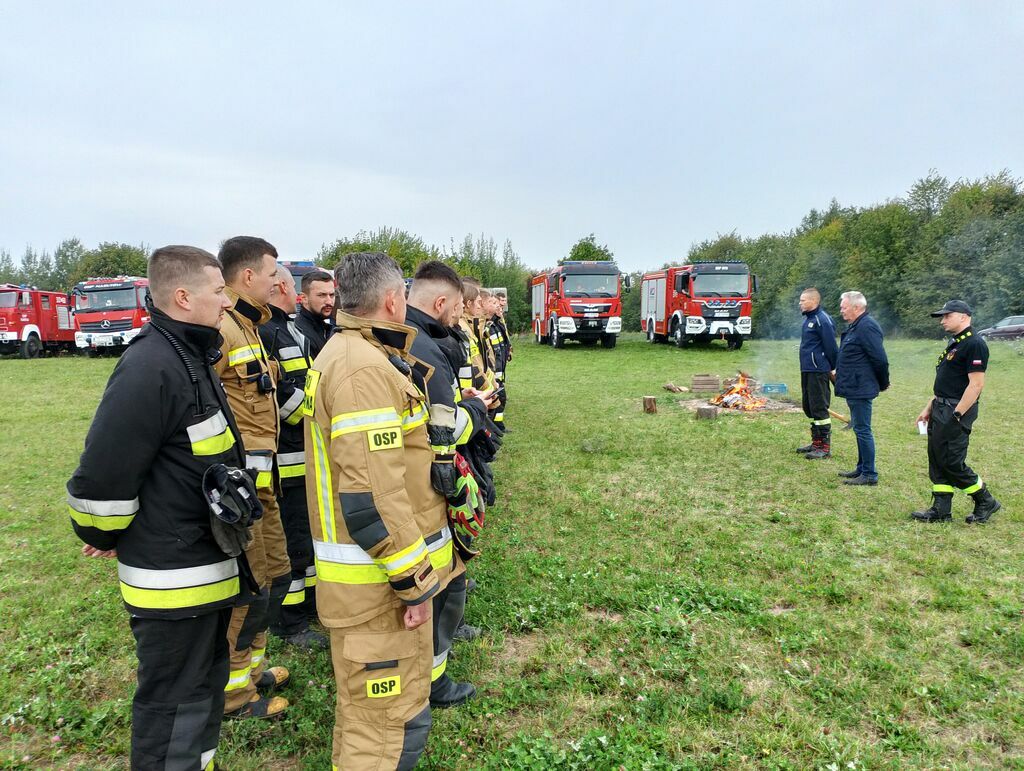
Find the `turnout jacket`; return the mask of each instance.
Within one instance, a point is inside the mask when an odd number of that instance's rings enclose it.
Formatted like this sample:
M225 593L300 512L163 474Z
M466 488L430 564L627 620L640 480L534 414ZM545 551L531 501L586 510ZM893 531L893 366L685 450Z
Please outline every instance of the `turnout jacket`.
M316 561L318 614L326 627L345 627L359 624L400 607L426 602L463 569L453 551L445 500L432 488L429 470L434 457L427 436L428 403L413 381L414 370L427 380L431 369L408 353L416 332L408 326L360 318L338 311L336 331L314 363L306 381L304 409L307 415L306 454L311 463L306 479L307 500Z
M220 377L246 446L245 467L258 471L257 488L270 488L274 486L274 455L278 447L279 429L278 407L274 389L277 378L277 365L269 356L262 343L257 327L269 321L271 315L267 306L258 304L228 287L226 291L234 303L234 307L226 312L221 327L224 356L215 363L215 370ZM270 385L271 390L261 393L260 378Z
M799 354L801 372L817 372L830 373L835 368L838 358L838 347L836 340L834 323L830 316L819 307L803 313L804 318L802 326Z
M302 407L306 374L313 360L308 354L310 344L297 328L294 321L280 308L270 305L270 319L259 327L259 335L265 349L277 365L280 373L276 386L276 395L280 421L280 429L277 460L282 488L304 485L305 468L303 418Z
M90 427L78 467L67 484L68 509L75 532L82 541L101 550L116 549L121 594L129 612L138 617L172 619L191 617L233 605L239 590L238 561L225 555L212 536L209 510L200 485L205 470L216 463L242 467L245 450L219 380L210 366L221 338L216 329L176 321L152 308L150 321L132 342L112 373ZM182 355L155 326L165 329L177 342Z
M329 319L325 319L317 314L312 313L300 304L296 313L295 322L297 329L309 342L309 359L313 361L320 352L335 329Z
M493 370L493 352L489 360L480 321L474 317L464 316L458 324L462 332L461 340L466 350L466 362L459 370L458 375L460 388L464 389L472 387L481 390L486 390L493 384L488 376Z
M505 368L509 360L511 351L511 341L504 320L496 314L487 323L487 333L494 352L496 377L503 381Z

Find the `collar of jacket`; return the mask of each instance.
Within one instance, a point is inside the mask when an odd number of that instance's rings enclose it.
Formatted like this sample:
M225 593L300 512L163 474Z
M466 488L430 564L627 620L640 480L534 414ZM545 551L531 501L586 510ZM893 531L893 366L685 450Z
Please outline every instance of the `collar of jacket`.
M267 307L268 307L272 319L282 323L286 323L292 319L292 316L282 309L270 303Z
M271 317L271 312L268 306L259 304L247 296L239 293L230 287L226 287L225 291L234 304L230 310L244 317L250 321L253 326L258 326L267 322Z
M419 309L409 305L407 308L406 320L408 325L416 327L424 332L433 339L442 339L449 336L448 329L439 323L439 321Z
M216 328L179 321L172 318L153 306L149 310L152 322L170 333L184 345L190 353L200 357L208 358L219 350L223 339Z
M821 310L820 305L812 309L807 311L802 311L802 315L809 317L818 313Z
M297 316L300 316L309 320L315 329L322 327L325 335L329 333L331 329L330 320L312 312L300 304L298 308Z
M406 325L397 323L359 317L347 313L343 311L336 311L336 327L338 332L358 334L375 346L386 349L390 353L395 353L406 359L413 359L408 352L416 335L416 330Z
M951 338L947 346L947 347L955 345L961 342L969 337L973 336L973 330L970 325L959 333Z
M869 313L866 311L853 321L848 323L847 327L847 331L849 331L863 320L869 316Z

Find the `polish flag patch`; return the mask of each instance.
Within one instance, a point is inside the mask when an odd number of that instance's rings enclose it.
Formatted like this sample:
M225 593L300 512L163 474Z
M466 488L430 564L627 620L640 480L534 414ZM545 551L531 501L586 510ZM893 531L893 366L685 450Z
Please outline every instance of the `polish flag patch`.
M972 363L972 365L980 365L982 364L982 360L973 360Z

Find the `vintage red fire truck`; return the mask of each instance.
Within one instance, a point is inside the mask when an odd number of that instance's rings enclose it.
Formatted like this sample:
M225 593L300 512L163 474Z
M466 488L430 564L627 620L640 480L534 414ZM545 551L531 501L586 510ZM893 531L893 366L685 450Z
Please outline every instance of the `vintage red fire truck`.
M24 358L36 358L44 351L73 350L75 326L68 295L62 292L47 291L25 286L3 283L0 287L0 354L11 354L18 353Z
M148 279L134 276L120 276L109 278L90 278L75 285L72 294L75 299L77 330L74 340L78 348L89 356L95 356L105 352L121 353L150 318L145 302L148 291Z
M606 348L613 348L621 331L621 290L623 283L618 267L612 261L565 261L557 267L531 278L531 297L534 334L538 343L549 343L556 348L562 348L566 340L575 339L586 345L592 345L598 341ZM628 290L628 275L624 287Z
M699 262L645 273L641 281L641 326L650 342L672 341L680 348L692 342L705 342L717 339L725 340L729 348L738 349L752 332L752 298L758 283L744 262L723 261L719 262Z

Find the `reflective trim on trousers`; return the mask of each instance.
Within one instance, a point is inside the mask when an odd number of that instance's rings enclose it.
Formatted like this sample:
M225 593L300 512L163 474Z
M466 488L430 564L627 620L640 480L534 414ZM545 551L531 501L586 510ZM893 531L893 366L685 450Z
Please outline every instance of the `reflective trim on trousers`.
M317 582L317 577L315 563L306 567L305 572L305 585L307 588L314 587Z
M282 605L291 605L300 604L304 601L305 595L305 588L306 582L304 577L290 581L288 592L282 602Z
M248 685L250 679L251 665L242 669L230 671L228 680L224 690L227 692L244 688Z
M811 421L811 424L819 426L826 425L831 425L831 418L827 418L823 419L816 419Z
M204 751L201 753L200 766L203 771L212 771L214 767L213 760L216 753L216 748Z
M305 396L304 392L300 389L296 389L284 404L280 408L280 419L291 425L297 425L301 420L303 416L301 409Z
M433 682L439 679L445 672L449 650L446 649L439 654L434 656L433 659L431 674L431 681Z
M251 670L255 670L262 664L265 657L266 648L260 648L258 649L254 648L251 652Z

